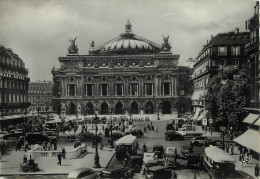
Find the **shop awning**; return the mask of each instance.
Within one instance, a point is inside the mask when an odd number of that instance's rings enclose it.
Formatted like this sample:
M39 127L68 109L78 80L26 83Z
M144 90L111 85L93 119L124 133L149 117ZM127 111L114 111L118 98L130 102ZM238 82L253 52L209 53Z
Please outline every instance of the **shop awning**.
M199 121L200 121L204 118L205 118L204 112L203 111L197 119L194 120Z
M195 115L194 114L193 118L195 121L197 119L199 115L200 109L196 108Z
M205 90L198 90L194 91L193 96L192 94L191 100L202 100L200 99L204 98L205 94L206 96L207 90L203 89Z
M260 153L260 144L259 146L260 140L260 132L252 129L248 129L247 131L240 136L235 139L234 138L234 142L235 142L250 149L256 151L254 152Z
M254 114L250 113L243 121L245 123L252 124L253 123L259 118L259 114Z
M260 118L258 118L253 124L253 125L258 126L260 126Z

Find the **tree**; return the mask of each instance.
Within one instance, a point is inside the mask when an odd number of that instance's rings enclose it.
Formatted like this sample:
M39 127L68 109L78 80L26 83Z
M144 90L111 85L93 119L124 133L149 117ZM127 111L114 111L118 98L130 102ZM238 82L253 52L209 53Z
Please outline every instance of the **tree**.
M233 66L229 66L219 70L218 74L213 77L210 81L208 87L208 91L206 97L208 104L208 109L211 117L217 121L221 121L224 126L228 129L232 128L231 133L239 133L243 131L245 126L242 123L243 119L247 116L247 111L244 109L250 105L250 77L249 68L245 67L243 69L239 69Z

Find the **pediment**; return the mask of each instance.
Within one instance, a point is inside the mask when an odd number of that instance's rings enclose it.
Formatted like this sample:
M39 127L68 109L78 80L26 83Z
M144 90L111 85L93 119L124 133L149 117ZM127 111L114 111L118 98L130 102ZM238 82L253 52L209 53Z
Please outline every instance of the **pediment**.
M161 64L163 65L158 65L156 69L159 70L174 70L178 69L176 65L172 64Z
M61 67L60 72L81 72L82 71L79 67L75 66L66 66L62 68Z

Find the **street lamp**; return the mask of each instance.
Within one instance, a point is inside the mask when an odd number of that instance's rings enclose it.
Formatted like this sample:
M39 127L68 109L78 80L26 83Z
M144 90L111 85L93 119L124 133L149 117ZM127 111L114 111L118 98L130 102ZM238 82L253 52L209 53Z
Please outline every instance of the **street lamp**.
M111 107L110 111L111 117L110 125L111 123L110 128L111 134L110 138L111 136L110 141L110 146L108 147L113 148L114 148L113 140L112 133L112 116L113 112Z
M95 128L96 126L95 132L96 130L95 135L94 141L95 145L95 151L96 149L94 159L95 163L93 167L94 168L101 168L101 167L99 163L99 158L98 149L98 145L97 134L98 128L96 122L97 124L98 119L96 119L95 122ZM96 118L98 118L97 116Z

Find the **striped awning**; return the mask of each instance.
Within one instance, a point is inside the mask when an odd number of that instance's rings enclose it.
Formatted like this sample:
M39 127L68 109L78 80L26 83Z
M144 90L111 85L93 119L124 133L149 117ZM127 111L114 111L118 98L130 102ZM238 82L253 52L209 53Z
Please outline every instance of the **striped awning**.
M251 124L254 123L258 118L259 120L260 115L258 114L254 114L250 113L243 121L245 123Z
M250 149L256 151L254 152L260 153L260 144L259 146L260 140L260 132L252 129L248 129L247 131L240 136L235 139L234 138L234 142L235 142Z

